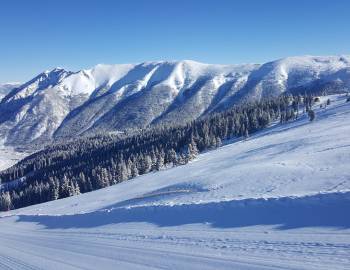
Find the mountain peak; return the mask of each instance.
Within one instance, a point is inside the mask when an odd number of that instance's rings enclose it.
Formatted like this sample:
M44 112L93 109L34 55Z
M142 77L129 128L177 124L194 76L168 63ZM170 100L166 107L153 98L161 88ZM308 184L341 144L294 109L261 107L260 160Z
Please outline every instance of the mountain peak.
M56 67L50 70L46 70L40 74L42 74L46 75L51 74L55 74L66 73L70 73L70 71L68 71L63 68L59 67Z

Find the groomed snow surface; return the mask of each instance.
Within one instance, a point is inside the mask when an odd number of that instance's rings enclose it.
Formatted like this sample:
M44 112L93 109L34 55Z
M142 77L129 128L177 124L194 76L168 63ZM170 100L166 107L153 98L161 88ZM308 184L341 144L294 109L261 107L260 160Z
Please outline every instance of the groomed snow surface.
M346 103L346 96L321 97L321 104L329 97L332 104L325 109L319 109L319 103L315 105L317 117L311 124L305 115L294 122L282 125L276 124L244 141L236 141L201 155L189 164L155 173L151 173L111 187L82 195L3 213L0 219L0 269L239 269L349 269L350 265L350 102Z

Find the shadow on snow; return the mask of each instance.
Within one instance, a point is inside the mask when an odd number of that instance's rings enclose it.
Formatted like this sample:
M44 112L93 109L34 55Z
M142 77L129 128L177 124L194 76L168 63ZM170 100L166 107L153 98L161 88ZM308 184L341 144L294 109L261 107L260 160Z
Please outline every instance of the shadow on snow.
M350 228L350 217L348 214L350 207L350 192L345 193L338 193L320 194L301 197L291 197L260 199L252 199L236 200L224 202L215 202L199 204L177 205L171 206L167 205L157 206L136 206L129 208L121 207L123 202L111 206L107 209L104 209L93 212L80 214L55 216L35 215L20 215L17 222L34 222L45 226L49 229L64 228L62 229L75 228L91 228L106 225L133 222L142 222L151 223L161 227L200 223L205 224L209 224L213 227L218 228L233 228L260 225L276 225L277 229L283 230L296 228L309 227L327 227Z

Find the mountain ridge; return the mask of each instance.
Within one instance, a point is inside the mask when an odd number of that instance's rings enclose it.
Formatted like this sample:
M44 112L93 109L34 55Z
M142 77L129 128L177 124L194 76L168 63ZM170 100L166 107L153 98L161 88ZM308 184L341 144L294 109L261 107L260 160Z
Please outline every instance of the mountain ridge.
M3 98L0 104L0 138L10 145L31 145L100 132L121 131L128 129L141 128L151 125L169 123L181 124L212 112L223 110L235 104L250 100L276 96L286 92L326 91L332 88L336 91L348 91L350 87L350 56L298 56L284 58L262 64L222 65L202 63L190 60L145 62L136 64L119 64L113 65L99 64L91 68L74 72L59 68L44 72L18 87Z

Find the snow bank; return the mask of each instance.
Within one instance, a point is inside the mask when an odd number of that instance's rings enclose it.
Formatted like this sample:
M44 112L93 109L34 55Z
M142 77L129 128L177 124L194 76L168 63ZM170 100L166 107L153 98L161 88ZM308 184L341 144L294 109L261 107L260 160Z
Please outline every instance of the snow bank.
M155 224L161 227L172 226L176 226L199 223L200 224L209 224L213 227L218 228L229 228L262 225L276 225L278 229L287 229L309 227L327 227L350 228L350 217L345 210L350 208L350 192L344 192L319 194L300 197L293 197L250 199L226 201L211 203L189 204L176 205L140 206L131 207L125 206L119 207L125 204L122 202L94 212L71 215L19 215L18 222L34 222L44 226L49 229L86 228L122 223L145 222Z

